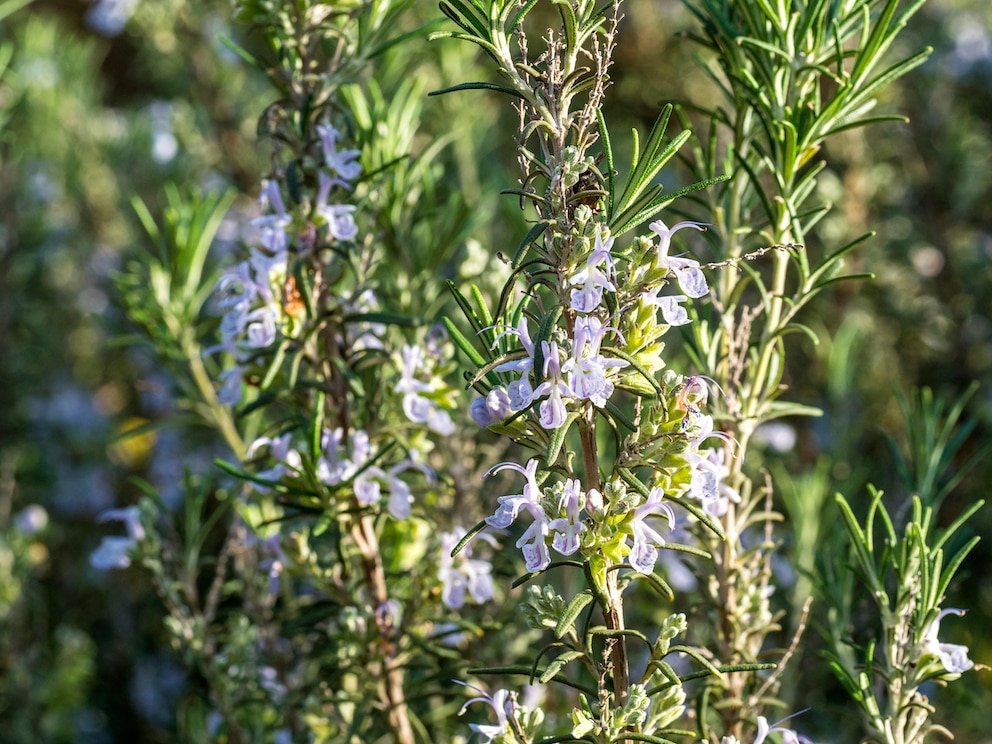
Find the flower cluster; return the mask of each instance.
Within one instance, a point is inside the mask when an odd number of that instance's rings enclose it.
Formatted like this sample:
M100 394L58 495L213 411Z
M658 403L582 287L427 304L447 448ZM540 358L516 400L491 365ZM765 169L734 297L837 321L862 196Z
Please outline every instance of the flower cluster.
M614 392L617 371L630 366L627 360L602 353L604 340L611 331L623 344L623 337L606 316L604 301L606 294L618 292L618 273L613 251L614 240L603 225L595 229L592 251L567 279L569 290L569 308L574 314L573 328L564 349L556 339L541 340L539 348L531 338L526 317L497 336L494 347L506 336L515 336L524 354L496 366L494 371L518 376L505 388L495 387L488 394L473 401L471 411L474 420L481 426L488 426L539 402L537 413L541 427L555 430L566 423L569 402L587 400L602 409ZM663 284L645 289L640 298L646 304L660 310L667 326L688 324L689 316L682 304L689 299L702 297L709 292L705 277L697 260L668 256L672 234L685 227L703 230L705 226L692 222L682 222L669 229L664 222L658 221L649 225L659 238L655 267L674 279L685 294L659 296ZM539 370L534 366L539 351L542 364ZM540 380L535 388L531 381L532 375Z
M234 406L241 398L241 384L247 364L261 351L272 346L281 334L293 335L297 328L297 321L307 312L289 267L290 248L292 241L290 230L294 220L287 207L277 179L263 180L259 201L266 213L251 222L259 234L259 245L250 247L248 258L225 272L218 281L216 289L223 316L220 329L221 342L204 353L228 352L237 362L221 374L220 402ZM325 164L318 174L319 186L313 208L317 227L324 225L329 242L353 241L358 234L353 205L328 203L333 186L352 190L351 182L361 174L357 150L338 151L336 143L339 132L329 125L317 126ZM312 246L301 235L298 247L302 252Z
M515 471L526 477L522 493L500 496L496 512L485 520L486 524L497 529L507 529L523 511L531 517L532 522L516 542L516 547L521 549L527 570L533 572L545 570L551 563L550 547L563 556L573 555L581 548L581 536L589 529L582 515L602 517L603 513L603 495L596 489L583 490L578 479L568 479L549 488L546 494L537 481L538 459L531 458L525 468L513 462L500 463L490 470L490 474L507 470ZM653 488L644 502L634 508L625 527L632 541L629 550L629 564L639 573L652 573L657 559L657 548L666 544L663 536L646 521L650 517L665 517L670 529L674 529L676 518L671 506L663 501L665 492L660 488Z
M398 476L407 470L418 470L432 484L436 478L433 472L426 464L418 461L416 452L412 450L409 457L385 469L376 464L377 456L367 433L362 430L352 431L347 439L342 428L322 432L319 452L316 457L313 470L318 481L326 486L352 485L356 502L364 508L378 503L382 500L384 488L388 493L388 512L398 520L410 517L412 498L410 486ZM262 492L269 490L268 482L276 483L285 477L301 477L305 471L300 453L290 447L291 432L274 438L263 437L254 441L248 451L248 459L252 460L263 447L267 447L272 466L256 473L255 489Z

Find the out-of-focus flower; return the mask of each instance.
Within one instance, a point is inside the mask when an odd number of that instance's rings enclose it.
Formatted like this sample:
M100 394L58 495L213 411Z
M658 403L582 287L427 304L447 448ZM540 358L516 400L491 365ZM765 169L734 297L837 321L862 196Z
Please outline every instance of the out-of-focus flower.
M140 511L136 505L124 508L106 510L97 517L96 522L119 521L124 522L127 533L127 537L113 536L104 537L100 545L90 556L90 562L93 567L103 571L114 568L127 568L131 563L130 551L145 537L145 532L140 522Z
M267 481L278 482L289 472L299 472L302 466L302 462L299 453L290 447L292 433L288 432L278 437L261 437L252 442L247 451L247 459L252 460L263 447L268 447L269 455L276 462L273 466L256 474L260 478ZM266 493L271 489L267 486L257 482L253 484L255 489L262 493Z
M407 418L412 422L426 424L429 429L444 436L454 434L455 426L449 414L445 411L432 399L421 394L430 394L437 391L438 385L419 380L416 375L424 371L429 371L423 349L419 346L405 345L402 350L401 377L395 386L395 391L403 394L402 407Z
M106 36L115 36L121 33L133 14L140 0L100 0L86 11L86 24L96 31Z
M455 609L461 608L466 600L466 592L474 603L481 604L491 599L495 593L491 574L493 566L487 561L474 558L471 545L465 545L457 555L452 557L451 552L466 534L465 528L457 527L452 532L441 534L441 544L438 577L442 584L442 601L448 608ZM483 539L495 542L489 535L479 535Z
M20 511L14 518L14 525L23 535L35 535L44 530L48 526L49 520L48 512L41 505L35 504L30 504Z
M336 142L341 133L330 125L318 125L316 129L321 141L326 166L337 174L336 183L350 189L352 181L360 175L362 170L361 164L356 161L362 152L357 149L338 151Z

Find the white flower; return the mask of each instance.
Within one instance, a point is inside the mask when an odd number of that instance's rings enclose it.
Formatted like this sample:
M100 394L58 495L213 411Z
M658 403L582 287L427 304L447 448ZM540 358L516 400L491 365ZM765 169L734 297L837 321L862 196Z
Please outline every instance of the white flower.
M570 306L579 313L590 313L601 303L604 288L615 292L615 287L611 280L615 277L615 268L612 256L610 252L615 238L609 238L604 244L601 234L597 233L593 252L589 255L585 267L574 274L569 280L569 285L576 285L580 288L571 290ZM605 273L598 268L605 260L606 266Z
M758 731L755 738L753 744L763 744L770 733L776 732L782 734L781 744L798 744L809 741L804 737L801 738L794 730L781 727L779 724L804 712L800 711L777 721L770 725L764 716L757 716Z
M942 618L949 614L962 616L966 613L963 609L949 608L939 612L938 616L929 626L923 636L923 647L924 653L932 654L938 657L944 667L949 673L958 674L973 668L974 664L969 658L967 646L955 644L940 643L938 637L939 629Z
M490 470L487 475L509 469L517 471L526 477L527 481L521 493L503 496L498 499L499 506L494 514L485 520L489 526L500 528L509 527L518 515L521 508L525 509L532 517L534 521L516 543L516 547L521 548L528 571L542 571L550 564L550 554L545 540L549 532L549 520L541 504L541 492L536 480L538 460L534 458L528 461L526 468L511 462L500 463Z
M656 487L651 490L645 503L638 507L635 511L631 527L633 534L633 541L629 558L630 566L640 573L645 574L653 572L657 557L657 547L665 544L664 538L644 521L649 516L664 516L668 521L670 530L674 529L675 523L675 515L670 505L662 501L664 495L662 489Z
M478 691L481 695L467 701L459 711L459 715L463 714L469 705L475 702L484 702L491 706L497 715L497 725L477 724L469 724L470 728L480 735L480 744L492 744L496 738L513 735L509 720L513 718L516 706L515 696L505 689L498 690L491 696L485 694L482 690L466 683L454 680L457 683Z
M658 256L655 264L660 268L665 268L674 273L682 291L691 298L700 298L709 292L707 283L698 261L679 257L670 257L668 253L670 249L671 236L679 230L685 227L691 227L701 231L705 231L705 224L687 221L678 223L670 229L663 221L659 220L648 225L659 237Z
M644 302L653 305L661 310L665 323L670 326L681 326L691 322L686 309L680 305L689 299L684 295L658 296L661 287L656 287L643 296Z
M569 479L565 483L559 505L559 511L566 516L552 520L549 525L549 529L555 531L552 544L556 551L564 555L571 555L579 549L579 536L587 527L581 522L580 511L586 501L579 480Z

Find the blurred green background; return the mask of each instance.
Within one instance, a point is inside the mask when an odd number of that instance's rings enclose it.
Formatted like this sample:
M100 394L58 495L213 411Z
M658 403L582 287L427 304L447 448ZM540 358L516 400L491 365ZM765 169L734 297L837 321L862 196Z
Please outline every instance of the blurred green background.
M176 499L183 466L206 471L214 455L211 442L180 437L167 424L181 414L170 405L170 381L150 357L119 341L130 330L117 301L112 277L126 259L141 255L146 241L128 199L136 193L157 213L169 182L216 192L233 185L243 196L221 230L217 256L234 250L267 161L254 129L271 89L219 40L226 35L250 47L251 35L232 25L230 0L38 0L6 16L17 3L0 1L0 742L166 742L176 740L176 716L187 698L201 693L166 646L158 600L138 569L106 573L91 568L87 557L108 529L93 522L101 510L134 502L137 492L128 479L139 474ZM875 273L875 281L842 285L813 305L804 321L823 333L819 347L795 341L790 348L789 396L826 410L820 419L790 421L797 443L786 452L764 454L784 494L807 500L840 490L856 502L871 480L898 501L910 489L899 476L893 449L906 452L907 432L898 397L924 385L950 401L979 381L965 416L975 422L954 456L949 478L991 439L992 409L992 5L987 0L929 0L899 42L908 50L934 46L932 59L883 94L882 109L911 119L847 133L830 144L820 190L836 207L817 232L814 255L872 229L878 234L852 255L853 269ZM698 49L682 34L693 22L676 0L628 0L606 113L615 134L635 125L645 132L665 101L706 101L715 94L699 68ZM448 156L479 215L475 235L487 251L506 250L524 230L509 198L495 192L516 182L511 119L500 102L473 93L477 120L457 135ZM983 541L969 559L946 604L971 609L965 619L944 625L944 640L969 645L973 660L992 664L992 585L984 577L992 561L992 543ZM992 742L992 672L976 671L946 690L932 690L940 714L962 742ZM818 741L835 741L840 691L817 656L815 631L792 695L795 708L811 707L806 729ZM992 460L982 457L947 496L939 521L946 524L992 482ZM446 99L429 99L417 148L444 134ZM428 90L466 75L443 60L418 66ZM411 9L411 27L436 15L436 4L417 0ZM166 424L151 434L121 439L121 433L150 421ZM813 566L799 539L784 547L803 566ZM441 54L425 40L410 43L418 60ZM992 523L988 506L968 527L982 535ZM833 511L821 514L825 534L840 528Z

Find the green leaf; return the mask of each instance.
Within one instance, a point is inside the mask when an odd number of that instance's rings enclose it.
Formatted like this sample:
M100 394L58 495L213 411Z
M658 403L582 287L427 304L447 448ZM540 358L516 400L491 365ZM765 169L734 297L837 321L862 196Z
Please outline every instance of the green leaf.
M523 20L524 18L536 4L539 0L528 0L509 21L506 26L506 32L509 36Z
M647 742L651 744L675 744L677 742L657 736L648 734L625 732L617 738L609 740L612 742L637 741Z
M450 337L455 344L469 359L474 364L478 367L484 366L487 362L476 349L473 345L461 332L451 319L445 316L442 321L449 334Z
M515 271L521 268L521 264L527 253L527 249L542 236L552 221L542 220L533 225L519 245L513 257L511 264L511 268Z
M587 605L593 602L594 598L591 590L586 589L573 597L563 610L555 628L555 634L558 639L562 638L573 626L578 616Z
M576 410L568 413L565 420L561 426L551 431L545 458L545 465L549 468L553 467L558 458L563 446L570 428L573 423L580 415Z
M482 520L470 529L455 546L450 553L451 557L455 557L465 546L470 541L478 534L484 530L488 526L485 520Z
M516 98L527 100L525 96L519 92L506 86L488 82L467 82L442 89L429 92L427 96L438 96L454 92L469 90L489 90L503 93Z
M543 382L544 361L543 342L550 342L564 308L556 303L543 317L538 327L537 332L533 339L534 349L534 355L533 372L536 383Z

